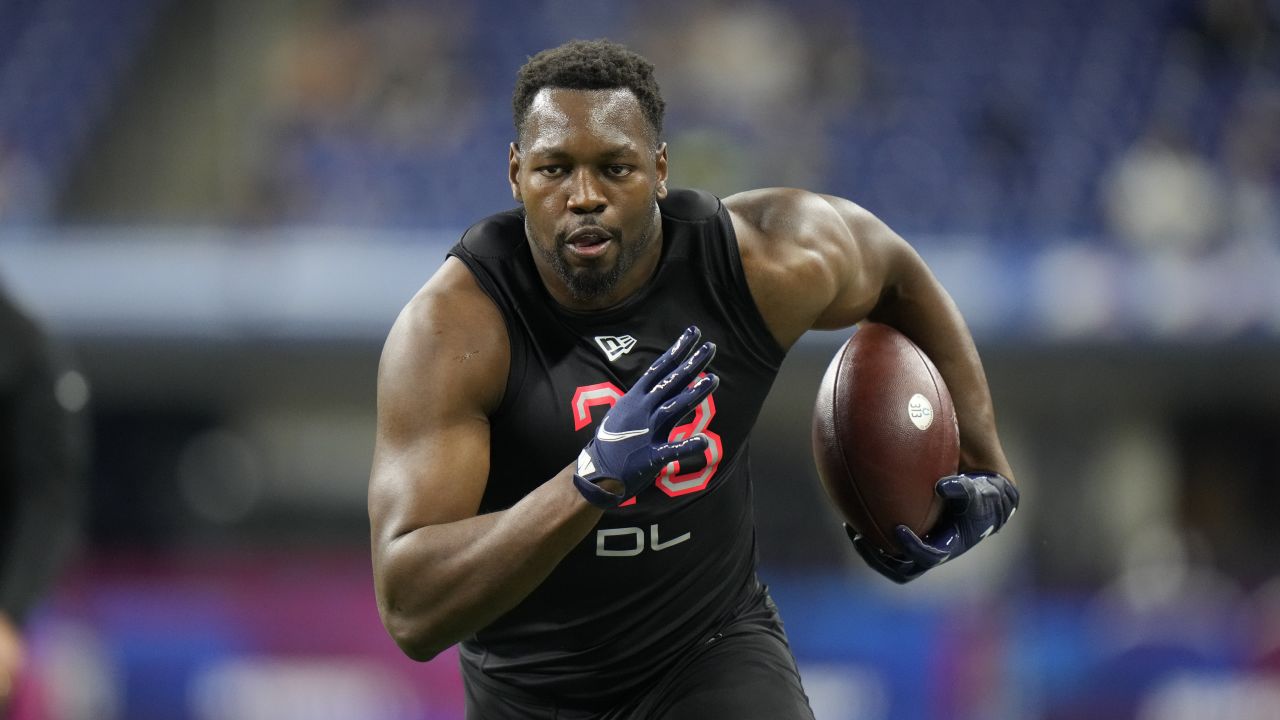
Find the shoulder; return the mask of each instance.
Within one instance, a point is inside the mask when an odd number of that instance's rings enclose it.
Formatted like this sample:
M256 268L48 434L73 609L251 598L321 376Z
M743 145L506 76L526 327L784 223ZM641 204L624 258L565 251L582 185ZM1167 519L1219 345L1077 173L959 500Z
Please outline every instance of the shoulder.
M456 246L468 254L478 258L498 258L506 256L525 244L524 215L522 210L518 208L489 216L475 223L464 234Z
M672 188L659 202L660 210L664 216L678 221L691 222L699 222L709 220L717 216L721 206L721 200L710 192L694 189Z
M815 225L820 226L830 218L833 209L822 195L804 189L776 187L745 191L725 198L724 202L735 221L735 227L741 222L753 229L771 234L784 232L790 234Z
M859 262L862 249L887 228L870 212L846 199L794 188L766 188L733 195L723 201L729 210L749 279L753 272L784 270L786 274L781 279L790 279L802 284L814 280L812 274L827 275L836 272L846 272Z
M448 401L487 413L496 408L501 400L510 359L509 339L501 313L490 297L482 290L473 274L460 260L450 257L403 308L388 334L379 367L379 401L398 402L397 395Z
M748 240L774 247L800 246L818 249L833 242L852 239L875 230L881 223L873 214L850 200L838 197L795 188L765 188L738 193L723 200L733 219L735 231L747 236Z
M908 245L873 214L848 199L789 188L772 188L746 192L726 198L742 257L742 263L751 292L779 342L786 348L808 329L846 327L862 319L878 299L902 259L913 254Z
M769 188L732 195L724 200L733 224L748 285L757 305L778 342L787 348L810 328L834 295L841 278L848 270L850 248L855 246L850 229L840 212L826 196L803 190L787 188Z

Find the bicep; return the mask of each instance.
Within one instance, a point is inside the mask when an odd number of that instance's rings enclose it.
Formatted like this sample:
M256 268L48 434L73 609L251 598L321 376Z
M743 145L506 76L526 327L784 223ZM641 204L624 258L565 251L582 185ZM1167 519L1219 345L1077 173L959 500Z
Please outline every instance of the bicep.
M508 365L505 326L486 297L476 298L467 286L470 277L464 277L451 293L428 292L437 278L403 311L389 335L379 367L377 432L369 486L369 511L375 548L422 527L461 520L476 515L486 484L489 467L489 413L500 398Z
M412 423L413 438L379 427L369 488L369 509L372 529L376 540L384 544L421 527L456 521L476 515L485 488L489 461L489 429L487 423L476 418L442 417L423 423Z
M814 328L827 329L847 327L866 319L890 296L918 283L913 282L921 271L927 272L920 257L906 241L872 213L848 200L833 196L821 195L840 220L828 229L829 238L822 244L834 276L830 300L818 316Z

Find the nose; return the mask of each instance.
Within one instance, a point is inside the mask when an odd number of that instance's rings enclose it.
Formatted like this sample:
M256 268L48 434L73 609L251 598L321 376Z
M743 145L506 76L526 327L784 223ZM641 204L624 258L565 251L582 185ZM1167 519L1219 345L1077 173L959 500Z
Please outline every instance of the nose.
M606 208L607 202L600 183L591 170L586 168L580 168L575 171L569 186L568 209L575 214L594 214L602 212Z

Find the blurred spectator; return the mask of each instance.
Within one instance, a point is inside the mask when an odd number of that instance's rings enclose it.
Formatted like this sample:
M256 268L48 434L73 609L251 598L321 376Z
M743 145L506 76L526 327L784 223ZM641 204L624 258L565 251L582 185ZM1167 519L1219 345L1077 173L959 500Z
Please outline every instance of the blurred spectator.
M805 32L786 9L767 0L731 5L723 0L702 0L683 4L685 21L675 28L667 24L648 30L657 36L650 39L649 44L663 47L675 65L665 69L663 90L671 106L679 108L692 101L695 114L705 117L715 115L734 124L773 124L800 102L808 84Z
M276 24L244 20L255 14L228 12L216 41L191 36L174 47L225 47L247 67L266 67L263 83L225 72L217 82L252 89L225 93L244 108L212 141L241 160L206 170L232 194L233 218L268 223L316 223L460 229L470 218L506 202L500 178L510 129L488 110L508 100L499 80L519 61L525 41L610 33L656 57L673 110L669 120L673 181L726 194L765 181L825 188L850 195L900 223L911 236L936 233L990 237L1024 246L1064 235L1099 235L1107 218L1096 195L1105 171L1130 158L1138 168L1175 157L1179 182L1207 176L1189 167L1186 149L1227 177L1215 232L1266 235L1276 181L1236 164L1227 145L1256 143L1266 123L1242 120L1251 132L1223 125L1243 86L1273 82L1280 63L1276 1L1270 0L1149 0L1135 4L1101 2L931 6L929 2L878 3L697 0L605 4L560 23L571 2L453 4L388 0L302 0L270 14ZM80 164L82 180L57 193L65 208L108 178L152 170L106 153ZM1168 119L1188 140L1169 153L1163 137L1127 153L1136 131L1153 118ZM181 151L136 130L132 143L175 158ZM157 205L131 189L128 194L143 219ZM1161 214L1145 200L1110 215ZM41 183L0 181L0 209L7 205L4 187L39 188ZM210 22L191 22L187 34L209 32ZM162 95L163 88L153 88L126 103ZM115 121L152 114L146 106ZM1198 214L1194 231L1213 220ZM201 172L191 163L174 174Z
M89 390L82 376L66 369L39 327L0 292L0 717L4 714L23 667L25 648L20 630L30 611L51 585L53 577L78 531L84 491L82 480L84 453L83 411Z
M1199 0L1175 13L1173 28L1175 42L1183 44L1184 50L1194 53L1199 63L1208 71L1266 64L1277 57L1276 39L1280 37L1280 8L1266 0Z
M1225 160L1228 177L1228 192L1229 230L1235 239L1249 246L1280 248L1280 76L1260 88L1251 88L1243 94L1235 111L1229 118L1225 134Z
M1223 221L1222 190L1219 178L1212 165L1178 134L1166 128L1155 128L1120 157L1104 182L1104 204L1108 225L1113 235L1140 251L1194 254L1205 250L1219 237Z
M338 4L281 39L271 59L268 98L274 105L253 144L258 176L244 214L252 220L308 220L394 224L411 213L418 191L405 175L441 164L436 152L456 149L471 135L474 97L472 77L463 71L472 18L465 6L389 2Z
M673 177L677 183L728 194L765 181L787 185L827 185L834 124L846 118L867 87L868 58L857 36L857 23L847 5L823 1L801 9L768 0L757 0L744 4L717 0L673 3L647 12L633 44L644 53L665 59L659 70L664 95L673 109L669 134L673 152ZM664 20L674 15L684 19L676 26Z
M966 123L965 130L974 155L974 173L955 191L962 200L959 215L968 215L977 221L977 226L993 234L1010 234L1022 225L1022 214L1035 180L1033 170L1035 159L1034 134L1035 128L1030 119L1034 106L1026 101L1019 92L1002 84L997 90L987 94ZM970 218L959 217L961 223Z

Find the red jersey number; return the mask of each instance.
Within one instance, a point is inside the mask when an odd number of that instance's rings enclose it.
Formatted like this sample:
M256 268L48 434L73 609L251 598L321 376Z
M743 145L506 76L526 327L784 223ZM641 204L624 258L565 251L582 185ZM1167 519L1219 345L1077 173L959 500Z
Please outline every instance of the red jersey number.
M682 472L679 462L669 463L659 474L655 486L671 497L697 492L705 489L714 475L723 456L723 444L719 435L708 428L715 415L714 396L708 396L697 407L691 420L672 429L668 439L672 441L687 438L699 433L705 434L709 441L708 449L704 451L705 465L697 470ZM577 387L571 402L575 430L580 430L592 423L591 408L599 406L610 408L623 396L623 391L611 382ZM632 498L622 505L632 505L636 500Z

